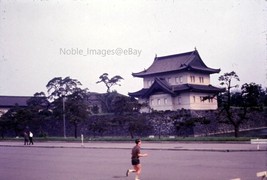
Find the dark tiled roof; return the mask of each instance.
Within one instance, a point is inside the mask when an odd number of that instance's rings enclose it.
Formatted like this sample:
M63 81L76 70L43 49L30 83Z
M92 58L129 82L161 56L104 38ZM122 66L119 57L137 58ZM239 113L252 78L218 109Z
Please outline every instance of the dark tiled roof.
M185 84L173 86L168 85L166 81L158 78L156 78L154 82L150 87L151 88L144 88L139 91L131 93L128 94L131 96L140 98L148 97L154 93L157 92L162 92L173 95L176 95L183 92L197 92L214 93L216 94L217 93L225 91L225 89L223 88L218 88L211 85L201 85L189 84Z
M197 50L193 51L180 54L173 55L160 57L155 57L154 61L151 66L147 69L138 73L132 73L133 76L137 77L141 77L158 74L171 72L176 71L195 71L207 73L211 74L214 73L219 73L221 69L213 69L206 66L202 60Z
M198 92L202 92L215 93L224 92L225 90L226 89L222 88L215 87L211 85L204 85L188 84L183 84L181 85L173 86L173 91L177 92L178 93L184 91Z
M129 96L136 97L141 97L147 92L148 88L143 88L140 90L135 92L129 93L128 94Z
M171 89L170 85L164 80L159 78L155 78L155 80L153 84L151 86L145 93L143 96L147 96L146 97L151 95L156 92L163 92L169 94L174 95L174 93Z
M28 96L0 96L0 107L11 107L16 105L17 104L19 106L27 106L27 101L32 97Z

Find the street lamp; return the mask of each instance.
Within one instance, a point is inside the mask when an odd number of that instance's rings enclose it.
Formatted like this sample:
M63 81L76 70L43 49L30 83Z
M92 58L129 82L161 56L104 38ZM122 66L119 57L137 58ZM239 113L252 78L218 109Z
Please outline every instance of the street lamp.
M64 95L62 100L63 102L63 128L64 138L66 138L66 128L65 115L65 97Z

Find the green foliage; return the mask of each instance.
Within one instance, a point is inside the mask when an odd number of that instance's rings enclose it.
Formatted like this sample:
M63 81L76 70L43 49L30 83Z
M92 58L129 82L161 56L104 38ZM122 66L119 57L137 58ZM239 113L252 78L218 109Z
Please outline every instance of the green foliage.
M16 106L11 108L2 116L1 117L1 122L2 128L9 129L13 129L15 133L16 136L20 136L22 132L26 127L31 120L32 118L31 110L30 112L27 108L23 108L16 105Z
M252 83L248 84L246 83L242 85L241 90L242 97L243 101L243 106L251 107L264 106L262 105L264 104L260 103L260 99L261 95L263 92L261 85L259 85L255 83Z
M61 116L66 115L66 119L72 124L73 124L75 132L74 133L74 137L77 138L77 130L78 124L85 120L88 116L90 112L88 101L89 92L87 92L87 89L82 89L78 86L82 86L81 82L75 79L71 79L70 77L67 77L63 79L62 77L56 77L49 81L47 85L46 86L50 94L49 98L53 100L54 100L51 104L53 115L56 119L60 119L64 118Z
M118 95L112 100L111 104L112 108L112 112L113 112L120 115L127 112L138 112L140 108L138 105L138 101L133 98L131 98L126 96Z
M91 110L93 114L98 114L99 112L99 107L97 105L93 105L93 108L92 106Z
M106 123L107 121L102 118L98 118L98 119L94 121L89 125L88 130L93 132L95 138L96 134L101 134L101 136L102 136L104 132L108 129L107 123Z
M138 134L138 132L141 132L146 131L152 128L151 127L149 124L148 125L144 116L129 115L131 116L126 116L126 120L128 127L128 129L132 139L134 138L134 134Z
M102 83L100 82L104 83L107 89L107 93L110 93L110 88L115 85L119 85L120 87L120 84L118 84L120 80L124 80L123 79L121 76L117 75L113 77L110 79L109 80L108 73L103 73L99 78L100 80L95 83Z
M89 93L85 90L77 89L74 92L66 97L65 108L66 117L69 121L72 125L73 124L75 130L74 135L76 139L77 137L77 125L84 121L89 117L90 112L90 108L88 104L88 99Z
M61 97L66 96L71 94L79 89L79 86L83 85L81 83L81 82L75 79L71 79L70 77L65 77L64 79L61 77L56 77L51 80L50 80L46 86L48 90L49 95L49 99L53 100Z
M229 73L224 73L224 75L221 75L219 78L220 83L222 86L226 86L228 90L229 90L234 87L238 87L237 83L236 85L232 85L232 82L233 80L240 81L240 80L237 74L233 71Z
M233 125L235 130L235 136L238 137L239 133L239 129L240 125L246 121L248 119L247 114L256 107L257 107L261 106L260 102L260 97L263 92L260 85L254 83L246 84L248 83L243 84L241 88L241 92L231 93L231 89L235 87L238 87L238 85L232 85L232 81L234 80L238 81L240 80L236 73L233 71L229 73L226 73L218 78L221 83L221 85L225 85L227 90L225 93L221 94L221 100L222 108L221 115L225 116L221 122L229 123ZM240 107L237 111L232 106L234 105Z

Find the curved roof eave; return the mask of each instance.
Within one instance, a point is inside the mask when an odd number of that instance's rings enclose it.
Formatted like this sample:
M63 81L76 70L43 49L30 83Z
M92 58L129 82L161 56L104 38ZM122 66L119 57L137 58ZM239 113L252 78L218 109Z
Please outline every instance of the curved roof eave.
M186 66L188 67L184 67L176 70L161 72L149 73L138 72L140 73L132 73L132 76L137 77L143 78L142 77L157 75L162 74L172 73L182 71L180 72L185 71L191 69L197 71L199 71L205 73L211 74L215 73L218 73L222 70L220 69L213 69L209 68L205 69L193 67L192 66L190 67Z
M197 50L190 52L172 55L159 57L155 57L155 58L152 64L146 69L140 72L136 73L132 73L132 76L136 77L140 77L151 76L158 74L167 73L186 70L198 71L201 72L211 74L220 72L220 69L214 69L209 67L204 63L199 54Z
M144 97L150 96L153 92L154 90L159 89L166 93L173 95L174 95L174 93L170 88L168 85L158 78L156 78L154 82L146 92L145 91Z

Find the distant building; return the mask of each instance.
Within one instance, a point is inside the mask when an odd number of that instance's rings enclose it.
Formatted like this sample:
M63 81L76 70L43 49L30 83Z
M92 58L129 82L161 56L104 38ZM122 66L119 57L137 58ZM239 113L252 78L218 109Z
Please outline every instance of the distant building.
M4 114L11 108L15 106L23 107L27 107L27 102L29 99L33 97L34 96L0 96L0 117ZM97 114L106 113L105 103L106 93L102 93L90 92L90 95L88 99L88 104L93 114ZM125 96L123 95L118 93L118 96Z
M22 107L26 107L27 105L27 101L32 97L28 96L0 96L0 117L5 113L12 107L17 106L15 105Z
M113 103L112 105L114 99L112 98L121 97L129 97L119 93L115 92L111 92L111 94L109 95L106 93L102 93L90 92L90 97L88 99L89 106L91 107L92 114L96 114L109 113L113 112L112 107L113 109Z
M105 95L103 94L94 92L90 92L90 95L88 99L88 103L90 107L93 114L94 114L102 113L103 111L103 107L102 109L103 103L101 100L101 96L102 97Z
M217 109L217 96L219 92L223 92L225 89L215 87L210 84L210 74L219 73L221 69L215 69L207 67L201 58L197 50L195 51L161 57L155 57L155 58L151 66L146 70L136 73L131 73L135 77L143 78L143 82L144 88L136 92L129 93L130 96L138 98L139 103L146 103L148 106L141 109L141 112L149 112L152 110L176 110L180 109L201 110L212 110Z

